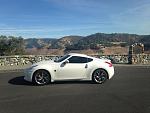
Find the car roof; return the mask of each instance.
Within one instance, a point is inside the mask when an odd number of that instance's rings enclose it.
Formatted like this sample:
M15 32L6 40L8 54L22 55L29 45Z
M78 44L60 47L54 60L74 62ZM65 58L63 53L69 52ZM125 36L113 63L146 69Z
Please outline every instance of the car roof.
M69 53L68 55L74 56L78 56L82 57L91 58L91 59L100 61L105 60L110 60L108 59L102 59L90 56L84 54L74 53Z
M70 53L67 55L76 56L85 57L95 59L95 57L89 56L84 54L74 53Z
M84 54L74 53L70 53L67 55L75 56L88 57L90 57Z

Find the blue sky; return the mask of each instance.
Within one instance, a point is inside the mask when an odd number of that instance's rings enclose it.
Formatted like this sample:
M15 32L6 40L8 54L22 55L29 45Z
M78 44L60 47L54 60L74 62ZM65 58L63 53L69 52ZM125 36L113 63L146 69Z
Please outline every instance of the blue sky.
M0 35L6 35L21 36L25 38L59 38L63 36L70 35L80 35L84 36L92 34L99 32L108 33L122 33L145 34L150 34L150 0L0 0Z

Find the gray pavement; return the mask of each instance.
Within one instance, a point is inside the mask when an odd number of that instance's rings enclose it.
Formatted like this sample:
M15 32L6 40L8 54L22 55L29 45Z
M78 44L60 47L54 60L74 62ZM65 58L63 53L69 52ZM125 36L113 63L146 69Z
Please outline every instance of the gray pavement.
M35 86L30 83L23 81L23 72L19 71L20 72L9 72L5 71L0 73L0 113L150 113L150 70L149 66L115 66L115 76L110 80L103 84L94 84L89 81L79 81L61 82L57 82L44 86Z
M5 66L0 66L0 74L1 72L14 71L21 71L25 69L30 67L32 64L27 64L25 65L17 65L9 66L11 65ZM139 67L143 66L142 67L144 66L145 67L150 67L150 64L142 65L144 64L133 64L135 65L127 64L112 64L116 67L120 66L118 67L122 66L133 67L137 66Z

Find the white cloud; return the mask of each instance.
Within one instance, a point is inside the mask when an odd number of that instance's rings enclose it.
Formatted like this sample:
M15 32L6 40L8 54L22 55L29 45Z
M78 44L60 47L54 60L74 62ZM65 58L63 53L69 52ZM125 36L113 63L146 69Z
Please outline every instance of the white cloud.
M150 10L150 2L139 2L135 4L133 4L135 5L122 12L118 14L115 14L111 15L111 20L113 24L113 26L114 26L118 27L124 31L129 32L129 33L132 32L139 34L150 34L150 29L149 31L150 25L150 12L149 14Z
M76 26L72 27L66 26L68 27L59 27L57 26L49 28L51 27L44 27L38 26L34 28L19 28L15 27L17 28L12 27L14 28L10 27L0 28L0 35L12 35L16 36L31 37L53 37L57 38L61 36L70 35L79 35L74 33L76 33L83 34L79 32L88 30L97 29L98 29L97 26L91 25L93 26L88 26L82 25L80 26Z

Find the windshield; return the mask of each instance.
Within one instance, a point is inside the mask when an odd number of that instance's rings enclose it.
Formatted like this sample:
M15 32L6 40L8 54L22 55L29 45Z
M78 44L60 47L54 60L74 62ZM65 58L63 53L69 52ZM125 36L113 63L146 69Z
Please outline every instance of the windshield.
M70 56L71 55L65 55L65 56L59 58L59 59L53 61L56 62L61 62Z

